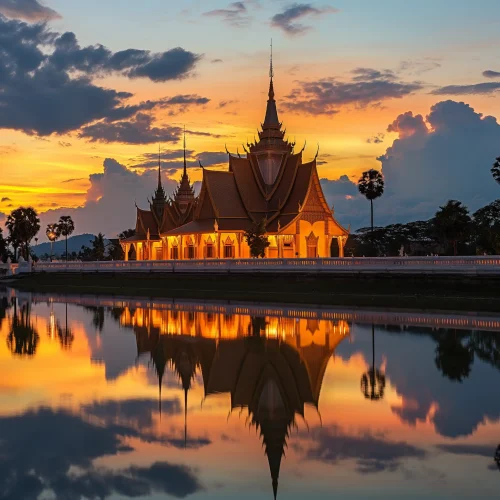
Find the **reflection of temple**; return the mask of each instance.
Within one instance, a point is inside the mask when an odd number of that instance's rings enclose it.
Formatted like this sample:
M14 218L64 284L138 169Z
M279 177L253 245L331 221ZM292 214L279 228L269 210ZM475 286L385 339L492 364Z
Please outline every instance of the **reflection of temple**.
M155 366L160 383L167 365L171 366L180 379L185 393L185 405L192 379L199 367L203 380L205 396L222 393L231 394L231 410L247 407L251 424L259 430L269 463L275 498L277 493L280 466L290 428L294 425L297 415L304 417L305 405L309 404L317 409L324 375L329 360L338 345L349 332L349 326L344 321L332 321L301 318L255 317L244 315L226 315L222 313L196 313L180 311L141 309L132 310L125 308L120 320L122 324L133 326L136 334L138 353L149 353Z

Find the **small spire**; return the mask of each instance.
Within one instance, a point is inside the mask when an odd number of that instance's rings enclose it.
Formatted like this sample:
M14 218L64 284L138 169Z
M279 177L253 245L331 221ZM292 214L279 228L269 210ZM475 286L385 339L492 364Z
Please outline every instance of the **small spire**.
M158 188L161 188L161 146L159 143L158 158Z
M184 124L184 142L183 146L184 152L184 176L188 175L187 174L187 170L186 155L186 129Z
M269 75L271 80L272 80L274 76L273 63L273 43L271 38L271 46L270 63L270 71Z

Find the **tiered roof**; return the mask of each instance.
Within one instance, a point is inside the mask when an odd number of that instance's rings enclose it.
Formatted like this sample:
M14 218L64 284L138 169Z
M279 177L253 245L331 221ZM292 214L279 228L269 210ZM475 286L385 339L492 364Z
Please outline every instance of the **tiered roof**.
M316 158L309 162L303 163L302 151L294 153L295 143L288 142L285 138L285 133L279 120L274 90L272 67L266 113L258 141L245 147L246 157L229 155L229 167L227 171L217 171L203 170L203 182L192 222L171 230L166 233L171 235L213 232L215 227L220 231L246 231L254 223L259 223L262 219L266 219L268 233L278 233L292 223L303 211L309 199L314 198L317 212L337 226L337 232L347 235L348 231L336 222L326 201L320 185L317 169Z

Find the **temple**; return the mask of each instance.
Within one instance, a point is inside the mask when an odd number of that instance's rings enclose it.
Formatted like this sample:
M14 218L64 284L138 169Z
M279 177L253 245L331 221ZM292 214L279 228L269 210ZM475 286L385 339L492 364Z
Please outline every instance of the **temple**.
M317 169L317 154L311 161L303 162L304 149L295 153L295 144L288 141L278 116L274 87L274 75L271 58L270 81L266 113L257 140L251 144L244 145L245 155L229 155L228 169L224 171L203 168L203 178L200 193L196 198L186 170L184 138L184 171L178 188L171 199L167 200L161 182L161 165L159 160L158 186L148 212L137 208L136 236L121 241L126 261L131 254L138 260L250 258L250 249L244 237L245 232L264 220L270 245L266 251L266 258L307 258L330 257L332 240L337 240L340 258L344 256L344 247L350 232L336 221L322 190Z

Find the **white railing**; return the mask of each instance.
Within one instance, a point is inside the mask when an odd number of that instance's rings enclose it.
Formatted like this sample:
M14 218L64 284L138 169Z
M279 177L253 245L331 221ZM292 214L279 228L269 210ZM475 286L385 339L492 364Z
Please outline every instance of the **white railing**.
M120 261L37 263L34 267L34 272L76 272L81 273L104 272L136 272L199 273L244 273L267 272L298 273L304 272L311 273L403 273L476 274L500 274L500 256L472 256L468 257L416 257L344 258L290 259L219 259L164 261Z

